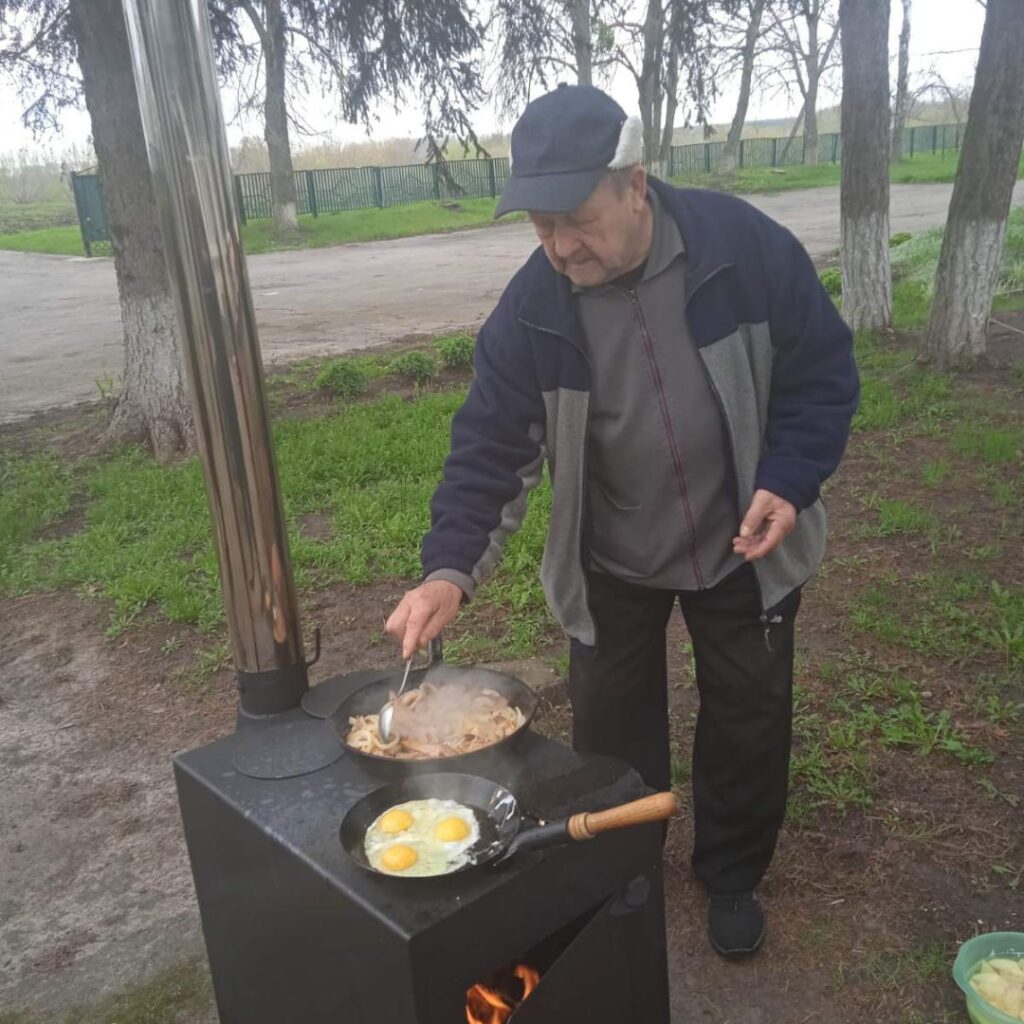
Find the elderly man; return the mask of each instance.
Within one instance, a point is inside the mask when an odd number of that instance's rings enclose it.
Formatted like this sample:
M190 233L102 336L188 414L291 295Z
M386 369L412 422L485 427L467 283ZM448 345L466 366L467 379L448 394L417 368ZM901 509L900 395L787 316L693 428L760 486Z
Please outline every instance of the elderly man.
M577 750L618 756L637 768L652 788L670 786L665 627L677 601L692 639L700 704L693 753L694 871L708 889L710 942L723 955L750 954L764 939L764 914L754 892L770 862L785 812L791 732L794 623L802 586L821 561L827 528L818 490L840 461L859 394L850 337L801 245L789 232L741 200L709 191L680 190L648 178L641 165L641 125L598 88L563 86L529 104L512 132L512 173L495 214L527 210L541 244L511 281L478 337L475 382L453 423L451 453L432 503L432 527L423 544L424 582L405 596L387 624L408 657L450 622L499 558L547 461L554 497L541 578L550 608L571 638L570 687Z

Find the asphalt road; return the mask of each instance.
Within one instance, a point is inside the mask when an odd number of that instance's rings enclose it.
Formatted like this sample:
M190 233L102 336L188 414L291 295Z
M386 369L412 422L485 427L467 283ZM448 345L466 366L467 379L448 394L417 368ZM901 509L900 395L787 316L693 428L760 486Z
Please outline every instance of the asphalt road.
M520 224L441 235L253 256L248 263L265 362L280 362L305 356L337 353L382 343L411 334L438 333L480 323L490 311L508 279L536 244L530 225ZM46 408L98 397L97 382L119 374L123 355L113 261L0 251L0 423ZM839 247L839 188L828 187L748 199L795 232L813 256L823 255ZM891 231L914 231L944 223L952 185L893 185ZM1017 183L1014 201L1024 205L1024 183Z

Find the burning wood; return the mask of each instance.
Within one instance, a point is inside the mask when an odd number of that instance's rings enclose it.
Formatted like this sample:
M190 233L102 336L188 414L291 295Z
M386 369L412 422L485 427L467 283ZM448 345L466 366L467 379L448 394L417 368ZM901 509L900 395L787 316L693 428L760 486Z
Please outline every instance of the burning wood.
M471 987L467 992L466 1015L468 1024L504 1024L508 1021L517 1007L522 1004L536 987L540 977L539 972L524 964L518 964L510 971L500 972L508 976L505 982L497 982L494 988L478 983Z

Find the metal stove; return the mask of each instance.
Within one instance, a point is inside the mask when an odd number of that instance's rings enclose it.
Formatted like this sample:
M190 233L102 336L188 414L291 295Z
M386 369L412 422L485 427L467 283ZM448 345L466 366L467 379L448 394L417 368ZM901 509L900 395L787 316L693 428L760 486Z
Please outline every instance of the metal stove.
M239 690L237 733L177 758L175 776L220 1017L224 1024L456 1024L470 1019L466 991L521 963L540 974L539 982L513 1013L482 1018L491 1021L666 1024L668 1015L660 824L627 829L584 843L518 855L499 868L482 867L450 878L400 879L368 874L347 859L338 836L343 815L358 799L388 781L348 756L321 717L367 679L362 671L309 688L266 404L257 332L238 227L204 0L123 0L134 73L193 402ZM613 806L645 795L639 776L620 762L577 754L528 732L516 745L481 760L475 772L511 788L528 814L542 819Z
M654 824L603 836L591 842L519 855L498 868L483 867L448 879L385 878L362 871L346 859L337 832L346 810L383 781L348 756L314 773L273 781L249 778L233 768L237 734L180 757L175 767L182 814L221 1020L226 1024L380 1024L456 1024L466 1021L466 991L504 966L523 962L542 973L538 986L511 1018L514 1022L667 1023L668 1003L661 870L661 827ZM583 808L601 809L645 795L640 777L615 760L579 757L560 745L529 733L517 748L473 771L511 787L532 815L556 818ZM294 710L283 720L300 722L304 713Z

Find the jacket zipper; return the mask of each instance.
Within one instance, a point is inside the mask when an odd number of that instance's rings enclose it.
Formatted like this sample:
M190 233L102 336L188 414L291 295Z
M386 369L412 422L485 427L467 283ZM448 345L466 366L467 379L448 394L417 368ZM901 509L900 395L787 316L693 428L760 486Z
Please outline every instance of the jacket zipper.
M661 376L645 316L635 288L631 288L628 292L640 329L656 392L666 438L675 471L677 483L683 505L690 543L690 559L698 589L705 589L705 581L697 555L697 539L684 473L682 455L674 431Z

